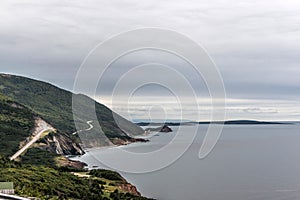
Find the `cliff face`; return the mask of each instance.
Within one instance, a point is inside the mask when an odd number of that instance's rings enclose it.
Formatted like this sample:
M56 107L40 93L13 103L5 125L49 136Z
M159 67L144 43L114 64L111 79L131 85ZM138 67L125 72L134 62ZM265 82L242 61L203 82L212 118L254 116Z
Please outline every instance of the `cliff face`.
M0 74L0 93L1 93L15 101L17 105L21 105L27 108L36 116L41 118L57 130L57 134L49 134L45 139L43 148L55 153L67 155L76 155L84 153L80 143L85 147L91 148L131 142L135 140L130 136L136 136L144 133L143 129L127 120L115 113L105 106L84 95L75 94L44 82L23 77L3 74ZM78 112L83 114L75 119L77 124L79 124L79 128L83 130L80 134L72 134L77 131L74 122L72 104L75 96L78 109L87 110L92 109L88 106L92 105L95 107L96 119L88 112ZM99 126L95 125L90 131L88 128L87 121L92 120L99 121Z
M68 137L68 135L61 134L57 133L50 133L50 134L43 137L38 144L35 144L35 147L46 150L50 152L62 155L73 155L82 154L84 153L80 146L72 141L72 139ZM45 129L51 129L56 130L52 126L41 118L39 117L35 117L35 126L32 132L32 134L23 141L20 142L20 149L24 146L30 141L32 137L36 136L39 132Z
M41 146L40 148L44 149L50 152L62 155L80 155L84 154L84 152L79 144L72 141L72 140L68 135L62 134L52 134L50 135L45 137L45 145Z
M141 196L140 192L138 192L137 188L131 184L129 183L123 183L118 186L120 190L127 192L136 196Z

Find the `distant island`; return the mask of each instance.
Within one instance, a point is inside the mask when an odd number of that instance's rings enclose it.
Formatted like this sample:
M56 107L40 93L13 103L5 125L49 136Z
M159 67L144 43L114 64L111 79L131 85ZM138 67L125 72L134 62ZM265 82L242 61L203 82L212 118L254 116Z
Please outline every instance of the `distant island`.
M183 123L177 122L138 122L134 124L137 124L135 125L142 126L161 126L161 127L165 125L170 126L181 126L185 125L183 126L193 125L199 122L181 122Z
M152 122L140 122L136 123L137 125L142 126L161 126L165 125L170 126L184 126L200 124L215 124L234 125L269 125L290 124L294 124L290 122L279 122L265 121L247 120L229 120L227 121L219 121L209 122L211 121L197 122L192 121L190 122L181 122L183 123L177 122L168 122L162 123L156 122L150 123Z
M164 125L159 127L153 128L146 128L145 131L156 132L166 132L164 133L169 132L173 132L173 130L169 127L166 125Z

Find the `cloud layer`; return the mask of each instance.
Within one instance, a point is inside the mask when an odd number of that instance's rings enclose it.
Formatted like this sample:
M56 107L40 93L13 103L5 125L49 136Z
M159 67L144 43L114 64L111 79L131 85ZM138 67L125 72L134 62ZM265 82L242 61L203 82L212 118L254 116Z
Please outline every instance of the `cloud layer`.
M4 72L24 75L48 81L67 89L72 90L75 76L80 65L87 54L95 45L120 32L141 27L158 27L171 29L187 35L205 47L219 68L223 77L228 97L232 99L239 99L240 103L245 99L249 102L241 106L237 101L228 107L231 118L288 119L300 120L300 112L298 103L300 99L300 56L300 2L296 0L268 0L264 1L254 0L219 0L205 1L193 0L186 2L175 0L158 1L148 0L140 1L92 0L86 1L72 0L47 0L38 2L31 0L1 0L0 5L0 71ZM154 56L172 66L184 64L174 58L144 52L139 54L131 55L119 61L115 66L134 66L139 60L144 61ZM97 94L104 100L109 99L108 92L114 87L114 82L108 79L105 87ZM199 84L200 91L205 90L203 82L195 80L194 85ZM117 70L112 68L111 80L116 79ZM144 93L151 94L149 87ZM143 104L150 104L148 100Z

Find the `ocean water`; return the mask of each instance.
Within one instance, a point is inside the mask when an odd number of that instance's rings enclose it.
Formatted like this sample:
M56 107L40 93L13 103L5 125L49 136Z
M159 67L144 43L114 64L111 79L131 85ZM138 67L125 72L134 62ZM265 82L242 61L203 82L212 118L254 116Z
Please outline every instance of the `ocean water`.
M207 158L199 160L198 156L199 150L208 126L206 125L199 125L197 135L189 149L175 162L169 166L154 172L138 174L120 172L129 182L137 186L138 190L145 196L163 200L277 200L300 200L300 124L293 125L226 125L217 144ZM167 133L161 133L150 138L150 142L146 143L139 143L131 144L127 146L117 147L127 151L142 153L154 151L161 148L171 141L179 132L183 133L176 142L180 145L186 143L185 139L194 127L185 126L178 129L178 127L171 127L175 132ZM101 163L101 157L105 156L115 161L121 166L126 166L128 163L138 165L139 163L130 163L130 159L120 157L115 148L101 148L90 150L85 155L75 158L88 164L90 168L110 168ZM156 160L148 160L149 164ZM162 159L167 155L162 153ZM175 152L176 144L174 147Z

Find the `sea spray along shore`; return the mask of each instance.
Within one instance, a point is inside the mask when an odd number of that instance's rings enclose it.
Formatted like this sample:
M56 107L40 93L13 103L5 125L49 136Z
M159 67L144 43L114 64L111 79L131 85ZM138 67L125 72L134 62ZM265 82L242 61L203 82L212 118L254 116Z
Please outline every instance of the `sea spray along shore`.
M67 155L76 155L85 154L80 145L80 138L74 133L75 129L71 107L72 97L71 93L47 83L23 77L5 74L0 74L0 81L0 172L0 182L13 182L15 187L15 194L26 197L33 197L41 199L135 199L148 199L141 196L137 189L117 173L109 170L104 170L88 171L84 168L85 164L81 162L72 161L65 157ZM102 121L105 133L112 142L99 141L96 143L91 143L89 147L109 146L125 144L132 142L145 142L146 140L131 137L117 127L112 120L112 111L103 105L97 103L97 114L101 117L107 119ZM145 131L127 120L127 128L133 130L132 135L137 135ZM38 135L36 131L41 124L48 124L51 129L49 132ZM27 147L11 161L8 159L24 146ZM93 134L94 129L86 129L87 134ZM32 144L26 146L33 138L38 136ZM82 96L83 99L91 101L88 97Z

